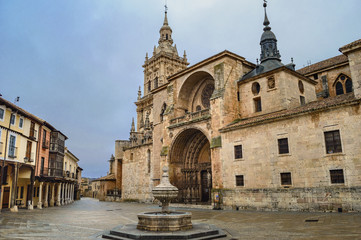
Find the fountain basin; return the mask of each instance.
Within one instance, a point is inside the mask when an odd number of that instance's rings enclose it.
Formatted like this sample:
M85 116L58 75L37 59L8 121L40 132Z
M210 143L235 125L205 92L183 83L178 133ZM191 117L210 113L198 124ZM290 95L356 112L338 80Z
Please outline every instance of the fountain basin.
M152 231L171 231L169 232L187 230L192 229L191 217L191 213L185 212L166 212L168 213L160 212L149 212L143 213L138 214L138 222L137 229L141 230Z

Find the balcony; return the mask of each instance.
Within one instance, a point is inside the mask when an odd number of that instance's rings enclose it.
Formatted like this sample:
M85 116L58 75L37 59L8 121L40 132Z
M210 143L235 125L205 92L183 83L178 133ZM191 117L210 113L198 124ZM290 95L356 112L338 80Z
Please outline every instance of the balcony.
M35 153L33 152L31 153L27 153L26 157L24 158L24 162L34 162L35 160Z
M30 131L29 138L33 140L36 140L37 132L38 131L33 128L31 128Z
M18 148L14 146L9 146L9 150L8 157L11 158L16 158L17 156L17 154Z
M49 172L48 176L59 177L63 177L63 171L62 169L50 168L49 167Z
M205 109L203 110L191 113L189 113L183 116L176 118L170 120L170 124L169 128L172 128L191 123L197 122L208 119L210 118L210 114L209 109Z
M57 143L50 143L50 152L52 152L64 154L64 146Z
M43 141L42 144L42 148L45 149L49 149L49 141Z
M47 168L42 168L44 169L40 169L40 176L49 176L49 169Z

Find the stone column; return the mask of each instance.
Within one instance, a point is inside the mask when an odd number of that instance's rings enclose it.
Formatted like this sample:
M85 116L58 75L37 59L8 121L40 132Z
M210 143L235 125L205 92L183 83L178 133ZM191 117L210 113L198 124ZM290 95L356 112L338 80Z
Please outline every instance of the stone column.
M72 202L74 202L74 184L72 184L71 198Z
M57 193L57 198L56 205L59 206L61 205L61 189L62 183L60 183L58 184Z
M65 183L62 183L61 199L61 205L65 205Z
M14 212L18 212L18 206L16 206L16 191L17 187L18 179L19 166L17 162L13 167L12 176L13 176L12 183L11 195L10 200L10 211Z
M30 204L28 204L28 208L29 210L33 210L33 195L35 180L35 172L34 168L31 168L31 174L30 181L31 185L30 186L30 194L28 193L29 198L30 196Z
M39 182L39 198L37 206L38 209L42 209L42 196L43 186L43 182Z
M72 202L71 199L71 197L72 185L73 184L69 183L69 196L68 194L69 198L69 203L71 203Z
M44 208L47 208L48 206L48 200L49 188L49 184L47 183L45 183L45 197L44 204Z
M73 184L69 183L69 203L73 202L72 201L71 195L72 189L72 185Z
M68 204L68 183L65 183L64 196L64 204Z
M54 207L54 201L55 193L54 195L55 187L55 183L52 183L51 186L51 196L50 203L50 207Z

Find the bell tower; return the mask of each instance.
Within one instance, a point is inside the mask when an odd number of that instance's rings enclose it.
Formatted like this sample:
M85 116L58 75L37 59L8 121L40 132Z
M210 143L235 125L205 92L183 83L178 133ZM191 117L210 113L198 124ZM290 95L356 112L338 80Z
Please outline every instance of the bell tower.
M158 46L154 46L153 53L149 59L147 52L145 59L144 66L143 64L144 72L144 96L149 95L153 90L158 88L163 85L168 83L167 78L168 77L186 68L189 64L187 61L185 50L182 58L178 54L177 48L175 44L173 46L172 30L168 23L167 12L167 6L165 6L165 12L163 24L159 31L160 36L158 42Z
M281 62L279 50L277 48L277 40L275 34L271 31L271 27L269 25L270 23L268 19L266 10L267 6L267 2L265 0L263 7L264 5L265 16L263 25L265 26L263 30L264 30L263 34L262 35L260 43L261 47L261 52L260 59L261 63L262 63L268 60L275 60Z

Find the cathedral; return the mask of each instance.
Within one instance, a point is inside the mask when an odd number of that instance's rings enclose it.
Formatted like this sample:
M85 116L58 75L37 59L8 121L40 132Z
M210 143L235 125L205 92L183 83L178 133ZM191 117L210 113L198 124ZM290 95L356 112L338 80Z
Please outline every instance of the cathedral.
M145 57L143 91L139 88L136 104L137 117L132 121L129 140L116 140L112 171L116 179L115 188L121 191L121 200L153 201L151 190L160 183L162 166L169 166L170 182L180 190L176 203L212 205L216 208L229 209L312 211L361 211L361 72L361 39L339 48L342 55L296 70L294 63L286 64L282 63L276 36L272 31L264 3L265 16L260 44L261 48L260 61L255 64L232 52L224 51L190 66L185 51L180 56L172 37L172 30L168 22L166 10L163 24L160 28L158 46L154 46L153 54Z

